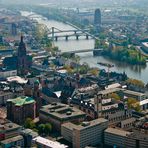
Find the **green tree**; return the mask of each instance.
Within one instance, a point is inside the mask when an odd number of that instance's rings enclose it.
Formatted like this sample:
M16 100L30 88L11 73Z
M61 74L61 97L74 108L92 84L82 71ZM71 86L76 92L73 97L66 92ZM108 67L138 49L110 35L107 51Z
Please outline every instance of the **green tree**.
M52 125L50 123L46 123L45 126L45 134L49 135L51 133L52 129Z
M39 134L41 134L45 133L45 124L41 124L38 126L38 130Z
M36 127L35 124L31 118L27 118L25 122L24 127L27 128L34 129Z

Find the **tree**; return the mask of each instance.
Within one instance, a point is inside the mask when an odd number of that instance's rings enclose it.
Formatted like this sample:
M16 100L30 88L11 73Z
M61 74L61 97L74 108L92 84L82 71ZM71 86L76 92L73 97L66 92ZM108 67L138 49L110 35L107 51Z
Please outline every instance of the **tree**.
M45 124L41 124L38 126L38 130L39 134L43 134L45 131Z
M52 130L52 125L50 123L46 123L45 126L45 132L48 136L51 132Z
M94 68L90 70L90 73L95 76L98 76L99 70L96 68Z
M89 65L86 63L82 63L84 64L80 66L79 69L80 74L86 74L87 73L89 69Z
M126 82L129 84L133 85L144 88L144 84L145 85L141 80L133 79L129 78Z
M136 99L132 98L128 98L127 101L128 108L133 109L139 112L141 111L141 108L139 103Z
M68 74L72 74L73 73L73 69L69 66L68 66L63 67L67 70Z
M113 93L108 96L116 100L120 100L121 98L117 93Z
M27 118L25 122L24 127L27 128L34 129L36 127L35 124L31 118Z

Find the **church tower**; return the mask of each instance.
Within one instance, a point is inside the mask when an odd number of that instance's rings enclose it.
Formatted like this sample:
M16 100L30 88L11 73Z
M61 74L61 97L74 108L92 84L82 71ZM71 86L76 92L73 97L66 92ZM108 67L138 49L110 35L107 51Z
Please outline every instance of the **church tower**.
M39 115L39 112L42 106L42 101L41 92L41 88L40 83L37 79L34 83L33 94L33 98L35 99L36 103L36 117L40 116Z
M23 75L27 74L28 71L30 66L31 66L32 62L32 58L31 57L27 55L26 48L26 46L23 40L23 36L21 36L21 40L19 44L17 55L17 71L18 75Z

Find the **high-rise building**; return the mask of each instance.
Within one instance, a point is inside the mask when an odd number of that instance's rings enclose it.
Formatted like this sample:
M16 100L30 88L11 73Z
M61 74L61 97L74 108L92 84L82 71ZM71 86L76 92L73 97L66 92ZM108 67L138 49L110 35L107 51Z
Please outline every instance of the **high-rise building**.
M11 34L14 36L18 35L17 34L17 27L15 23L12 23L11 28Z
M94 24L97 25L101 25L101 13L100 9L96 9L95 11L94 20Z
M101 27L101 13L100 9L96 9L95 12L94 17L94 21L95 31L98 32L100 31Z

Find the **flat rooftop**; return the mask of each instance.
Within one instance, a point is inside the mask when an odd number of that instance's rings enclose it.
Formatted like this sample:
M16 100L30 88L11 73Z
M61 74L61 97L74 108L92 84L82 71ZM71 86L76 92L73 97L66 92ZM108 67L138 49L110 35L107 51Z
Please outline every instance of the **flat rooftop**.
M35 103L35 100L31 97L23 96L19 96L21 97L18 97L14 99L8 99L7 102L11 102L16 106L21 106L29 104Z
M122 136L126 137L131 134L131 132L125 131L121 129L113 128L107 128L105 131L105 133L108 133L113 134L118 136Z
M60 144L60 143L56 141L52 141L48 139L38 136L39 137L34 138L33 141L37 143L41 144L50 148L50 147L53 148L67 148L69 147L63 144Z
M124 93L129 94L136 96L142 97L140 96L145 96L145 94L143 93L138 92L129 90L127 90L125 88Z
M18 129L22 127L20 126L19 125L12 122L6 119L4 119L0 118L0 133L2 133L6 131L10 131L14 129Z
M120 88L108 88L110 89L103 90L98 92L98 96L99 94L104 95L105 95L115 92L116 92L124 89Z
M86 114L82 111L74 107L72 107L68 105L60 103L54 103L44 106L40 109L40 113L42 114L46 114L47 116L51 116L51 117L59 119L59 120L72 118L77 117L85 117Z
M6 144L15 142L16 141L23 140L23 136L19 135L18 136L11 138L1 141L2 144Z
M70 122L66 123L65 122L62 126L70 129L71 130L75 129L80 130L86 129L87 128L92 127L96 125L98 125L109 121L103 118L99 118L88 122L82 122L78 125Z

